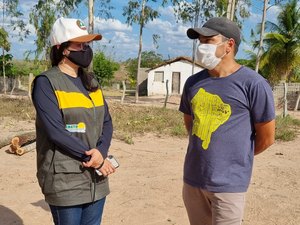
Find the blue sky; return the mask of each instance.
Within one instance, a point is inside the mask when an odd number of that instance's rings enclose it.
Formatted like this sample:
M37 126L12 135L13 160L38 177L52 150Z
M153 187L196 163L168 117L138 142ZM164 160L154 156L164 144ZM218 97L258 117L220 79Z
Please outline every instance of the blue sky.
M94 42L94 50L101 50L105 52L107 56L117 61L123 61L129 58L136 58L138 53L138 48L139 28L137 25L127 26L125 19L122 15L123 7L129 2L126 0L112 0L112 5L116 8L112 11L113 19L106 20L97 16L97 6L95 6L95 32L101 33L103 38L100 42ZM192 41L187 38L186 31L192 25L188 24L177 23L171 6L163 8L158 7L161 17L150 22L145 26L143 37L143 51L148 51L152 50L162 55L166 59L182 56L191 56L192 52ZM23 59L25 50L35 50L34 42L36 35L33 26L29 24L28 17L31 7L38 1L30 0L19 0L20 6L20 10L24 13L23 20L28 23L27 27L31 32L30 36L22 42L19 41L14 31L9 31L12 48L10 52L16 59ZM246 42L250 42L250 30L256 26L261 20L262 4L263 0L253 0L252 5L250 9L251 15L244 23L242 33L246 41L241 44L237 58L246 58L245 50L251 50L250 45ZM87 7L82 4L70 17L82 19L87 25ZM267 19L276 22L276 18L278 14L278 7L273 6L267 11ZM154 34L160 35L159 46L157 50L153 44L152 35ZM5 24L5 29L9 30L8 24ZM2 7L0 2L0 13Z

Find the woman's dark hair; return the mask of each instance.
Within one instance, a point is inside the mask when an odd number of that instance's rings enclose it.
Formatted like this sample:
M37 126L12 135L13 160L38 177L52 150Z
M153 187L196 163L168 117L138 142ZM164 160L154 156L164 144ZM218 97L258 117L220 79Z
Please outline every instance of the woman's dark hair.
M97 90L98 90L99 86L98 87L98 82L95 82L95 81L93 73L90 73L84 69L80 67L79 67L78 71L78 75L80 78L85 88L89 91L93 92ZM63 52L70 44L70 42L63 42L57 49L57 46L53 46L51 49L50 54L50 58L52 67L57 66L61 62L64 57Z

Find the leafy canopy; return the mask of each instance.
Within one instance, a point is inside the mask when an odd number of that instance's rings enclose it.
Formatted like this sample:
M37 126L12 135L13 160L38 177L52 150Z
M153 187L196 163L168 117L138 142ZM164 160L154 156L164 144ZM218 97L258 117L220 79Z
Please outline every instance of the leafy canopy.
M105 55L103 52L99 52L95 54L93 60L93 69L95 76L100 83L100 84L104 86L109 85L111 81L114 77L113 77L115 70L116 72L119 68L119 64L105 57Z
M281 6L281 10L278 17L278 25L267 20L266 28L269 32L265 35L263 50L263 54L261 58L261 66L263 71L268 72L272 77L273 75L273 80L286 79L290 80L295 70L300 64L300 27L299 23L300 19L300 8L297 4L297 0L293 0Z
M161 54L158 54L153 51L143 51L141 55L141 67L144 68L151 68L163 62L163 59ZM135 80L136 78L137 70L138 58L133 58L135 59L129 59L125 62L126 64L126 68L128 72L131 79Z

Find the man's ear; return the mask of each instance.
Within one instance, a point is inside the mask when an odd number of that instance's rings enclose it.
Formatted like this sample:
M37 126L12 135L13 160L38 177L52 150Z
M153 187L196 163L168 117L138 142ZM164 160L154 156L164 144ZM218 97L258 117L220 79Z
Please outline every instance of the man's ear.
M228 48L226 50L227 54L228 53L233 50L233 52L235 47L235 43L234 39L229 39L228 42Z

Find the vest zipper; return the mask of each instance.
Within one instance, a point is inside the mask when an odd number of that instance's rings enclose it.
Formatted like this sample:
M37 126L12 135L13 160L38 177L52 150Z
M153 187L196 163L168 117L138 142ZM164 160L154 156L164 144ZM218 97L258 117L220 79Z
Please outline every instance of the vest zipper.
M93 174L92 181L94 185L93 196L92 201L94 204L95 199L96 189L96 176L97 176L95 171L94 169ZM89 95L89 98L91 101L93 105L94 119L93 117L94 123L95 125L97 121L96 116L96 112L95 105L93 101ZM96 138L95 140L98 140L97 135L95 129L94 130L94 134ZM94 147L96 147L95 145Z

